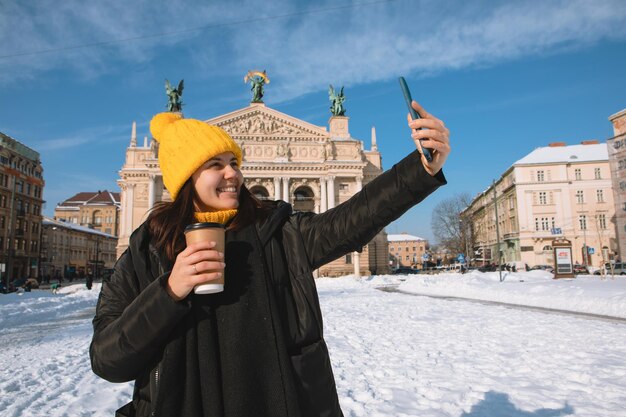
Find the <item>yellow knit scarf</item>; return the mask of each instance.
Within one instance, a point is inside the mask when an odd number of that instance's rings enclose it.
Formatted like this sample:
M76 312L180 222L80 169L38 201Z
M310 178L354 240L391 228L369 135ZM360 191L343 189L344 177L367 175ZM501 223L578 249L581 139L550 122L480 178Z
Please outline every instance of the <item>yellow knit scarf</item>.
M207 222L225 224L229 222L237 213L237 209L229 209L227 210L223 210L208 212L194 212L195 218L198 222Z

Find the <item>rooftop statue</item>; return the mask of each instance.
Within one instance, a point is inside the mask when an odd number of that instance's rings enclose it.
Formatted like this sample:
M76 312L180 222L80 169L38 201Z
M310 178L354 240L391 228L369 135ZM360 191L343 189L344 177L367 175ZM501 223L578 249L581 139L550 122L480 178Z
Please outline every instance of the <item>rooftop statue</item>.
M263 99L264 91L263 87L265 84L269 84L270 81L266 74L265 70L262 72L254 70L250 70L244 78L244 82L251 82L251 90L253 93L251 103L263 103Z
M331 102L330 110L333 116L344 116L346 111L343 105L345 98L343 91L344 87L342 86L338 95L336 93L332 85L330 85L329 90L329 99Z
M181 98L183 92L184 84L184 80L180 81L177 88L173 89L168 80L166 78L165 85L166 93L168 97L168 102L167 106L168 111L173 112L181 112L183 104Z

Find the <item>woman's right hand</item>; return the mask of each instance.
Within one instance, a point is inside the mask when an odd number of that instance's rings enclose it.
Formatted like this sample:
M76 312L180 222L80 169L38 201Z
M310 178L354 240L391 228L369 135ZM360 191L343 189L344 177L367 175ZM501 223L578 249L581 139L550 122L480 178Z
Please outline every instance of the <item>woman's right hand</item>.
M224 259L224 254L215 250L216 242L198 242L190 245L178 255L168 280L167 285L167 290L170 296L177 301L184 299L192 291L195 286L213 281L218 279L223 275L225 266Z

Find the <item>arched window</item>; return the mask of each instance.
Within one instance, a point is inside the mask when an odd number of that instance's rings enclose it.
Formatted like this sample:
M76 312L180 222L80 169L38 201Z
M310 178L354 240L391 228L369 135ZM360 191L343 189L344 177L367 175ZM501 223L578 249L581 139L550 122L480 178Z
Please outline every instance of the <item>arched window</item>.
M258 185L251 188L250 191L256 198L263 201L264 200L268 200L269 198L269 194L266 188Z
M99 210L97 210L93 212L92 219L92 224L96 226L100 226L102 223L102 212Z
M314 211L314 194L310 187L306 186L300 186L295 190L294 195L294 210L299 211Z

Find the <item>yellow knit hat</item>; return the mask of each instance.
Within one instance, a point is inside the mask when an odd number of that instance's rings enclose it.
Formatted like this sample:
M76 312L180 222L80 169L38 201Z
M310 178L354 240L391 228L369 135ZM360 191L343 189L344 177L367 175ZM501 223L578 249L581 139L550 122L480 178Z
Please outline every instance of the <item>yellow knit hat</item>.
M164 112L154 116L150 123L150 130L153 136L159 143L159 152L158 156L164 184L174 201L184 184L201 165L211 158L223 152L233 152L240 166L242 161L242 153L240 148L227 132L220 128L195 119L183 119L180 113Z

